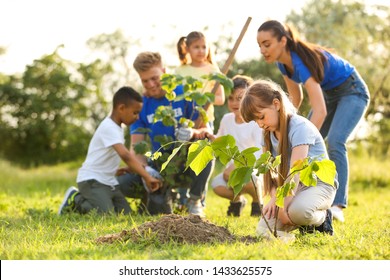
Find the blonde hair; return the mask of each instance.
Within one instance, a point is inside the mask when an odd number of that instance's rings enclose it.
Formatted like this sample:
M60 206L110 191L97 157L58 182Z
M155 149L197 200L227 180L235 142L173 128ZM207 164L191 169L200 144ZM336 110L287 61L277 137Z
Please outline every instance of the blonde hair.
M162 59L160 54L156 52L142 52L138 54L133 63L133 66L138 73L142 72L147 71L153 67L156 66L162 67Z
M182 65L185 65L189 63L187 54L188 56L187 47L188 47L195 41L201 39L206 39L203 33L198 31L194 31L192 32L191 32L186 36L181 37L178 42L177 45L177 49L179 57L179 59ZM208 46L208 48L207 61L212 64L214 64L212 54L210 50L210 46Z
M278 154L281 154L281 163L279 167L279 174L277 181L277 186L283 185L283 177L286 178L289 171L289 153L288 126L291 115L295 112L292 104L285 93L279 85L271 81L265 80L260 80L253 83L247 90L241 102L240 108L240 112L243 118L247 122L257 120L261 109L270 107L275 99L279 100L280 104L279 115L279 122L281 139L279 139ZM270 190L276 184L270 171L264 174L264 190L265 194L270 194ZM265 129L264 134L264 139L266 151L272 152L271 133Z

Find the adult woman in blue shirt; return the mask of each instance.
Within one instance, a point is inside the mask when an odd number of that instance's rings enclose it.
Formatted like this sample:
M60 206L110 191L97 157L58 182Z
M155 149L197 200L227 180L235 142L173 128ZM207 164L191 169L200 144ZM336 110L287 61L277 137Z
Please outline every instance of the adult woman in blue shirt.
M263 23L258 30L257 40L263 56L267 63L276 63L284 78L290 98L295 107L299 108L303 99L303 93L301 85L305 87L310 101L311 109L309 116L310 121L320 130L322 136L327 140L329 157L335 162L339 181L339 187L332 205L332 216L343 223L344 219L342 209L347 207L348 195L348 186L349 168L346 145L347 140L363 116L370 98L367 86L353 65L321 46L300 40L297 33L288 26L274 20L270 20Z

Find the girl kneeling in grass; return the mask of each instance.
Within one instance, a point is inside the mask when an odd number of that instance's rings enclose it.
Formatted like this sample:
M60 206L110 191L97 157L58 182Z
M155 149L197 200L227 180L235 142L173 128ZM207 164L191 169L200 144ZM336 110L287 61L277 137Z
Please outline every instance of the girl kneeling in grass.
M264 136L262 140L263 150L271 152L274 157L281 154L281 163L279 167L279 174L276 179L269 171L264 176L264 191L266 195L270 195L270 201L263 208L264 215L272 229L274 228L276 211L276 188L284 183L283 178L287 178L288 172L295 161L309 157L321 157L328 160L328 155L324 141L318 129L308 119L296 114L292 104L280 86L270 81L260 80L249 87L241 103L240 110L244 120L248 122L254 120L260 128L264 129ZM306 186L299 180L299 176L294 176L296 186L293 191L294 195L286 197L284 201L284 208L279 209L276 230L288 232L298 228L303 229L303 227L310 226L321 232L333 235L331 207L338 186L337 177L335 183L336 188L319 180L316 187ZM257 233L268 237L269 231L263 217L257 226Z

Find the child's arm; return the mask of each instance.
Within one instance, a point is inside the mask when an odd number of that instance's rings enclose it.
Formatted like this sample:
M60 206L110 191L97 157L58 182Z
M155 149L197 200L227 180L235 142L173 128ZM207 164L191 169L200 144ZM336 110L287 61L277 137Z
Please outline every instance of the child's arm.
M213 104L217 106L221 106L224 105L225 101L225 95L224 88L220 85L219 85L215 93L214 103Z
M138 174L142 177L143 177L147 185L151 192L155 191L161 187L162 183L160 180L153 177L147 172L141 162L133 155L131 153L124 145L119 143L112 146L121 158L127 165L129 169L129 171L132 171Z

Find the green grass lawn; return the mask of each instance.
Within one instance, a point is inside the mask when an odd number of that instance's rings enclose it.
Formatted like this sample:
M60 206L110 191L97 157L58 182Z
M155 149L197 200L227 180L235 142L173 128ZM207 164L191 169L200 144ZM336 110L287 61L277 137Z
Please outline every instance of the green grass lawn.
M79 162L49 167L43 167L25 170L11 165L4 161L0 161L0 260L121 260L125 259L144 260L156 259L173 260L290 260L388 260L390 256L390 171L390 163L368 158L363 159L351 158L351 175L349 207L345 211L346 223L334 223L335 233L333 237L320 234L302 236L297 233L296 241L288 245L282 242L261 240L249 245L238 242L231 244L206 244L194 245L170 243L164 244L149 240L137 243L131 242L119 242L112 244L95 244L95 238L108 234L118 233L124 229L130 229L145 222L158 219L158 217L143 216L135 214L131 216L100 216L96 214L84 215L75 214L58 216L57 212L65 191L70 185L74 185ZM250 206L246 207L241 218L226 217L228 201L215 196L209 188L206 213L208 221L217 225L226 227L232 233L239 236L250 235L254 236L258 218L250 217Z

